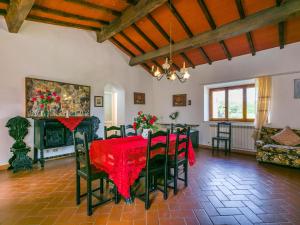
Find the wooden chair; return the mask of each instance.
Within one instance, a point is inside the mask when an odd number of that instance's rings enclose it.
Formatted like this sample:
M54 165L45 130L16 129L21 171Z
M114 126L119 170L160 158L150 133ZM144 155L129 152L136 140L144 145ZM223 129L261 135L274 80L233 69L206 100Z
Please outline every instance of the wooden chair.
M190 131L190 127L186 128L180 130L178 127L176 134L175 155L169 157L168 166L169 170L169 172L172 168L174 172L174 175L169 174L169 176L173 178L173 186L168 186L174 189L174 195L176 195L178 191L177 186L177 180L185 181L184 182L186 188L188 185L188 153L189 145ZM184 178L179 177L179 171L180 167L183 167L184 174Z
M141 173L140 178L145 177L145 192L136 196L145 202L145 209L150 209L150 200L149 196L151 192L158 190L162 191L164 196L164 200L168 198L167 188L168 162L169 140L169 133L170 135L169 129L166 131L159 131L155 133L150 132L149 130L148 137L147 155L146 160L146 166ZM153 139L157 137L164 137L166 141L153 144ZM159 149L163 149L163 152L160 154L158 154L151 158L152 152ZM157 180L163 176L163 188L159 187Z
M109 127L105 126L104 129L104 135L105 139L119 138L124 137L124 130L123 125L119 126L113 126ZM114 133L110 135L108 133L110 132L114 132Z
M212 140L212 154L213 152L213 155L216 148L219 152L220 142L224 142L225 155L227 155L227 152L231 153L231 141L232 127L231 123L227 122L219 122L217 126L217 137L213 137ZM217 147L215 147L215 140L217 143Z
M171 133L174 134L176 133L178 128L181 130L182 129L188 128L187 127L187 125L185 124L175 124L171 123Z
M125 127L124 125L124 130L123 132L125 137L132 136L137 136L137 130L134 129L132 125L126 125Z
M104 171L99 170L92 165L91 166L90 161L88 143L87 134L76 131L77 132L73 132L74 146L75 150L76 162L76 204L79 205L82 197L87 196L87 213L89 216L92 215L93 209L95 207L103 204L113 199L109 198L105 198L103 195L104 191L104 180L109 181L108 176ZM87 192L81 195L80 178L83 178L87 183ZM92 189L92 182L99 179L99 187L95 189ZM115 189L115 203L118 203L118 196L117 189ZM99 201L95 204L92 203L92 197L96 197ZM100 196L94 192L99 191Z

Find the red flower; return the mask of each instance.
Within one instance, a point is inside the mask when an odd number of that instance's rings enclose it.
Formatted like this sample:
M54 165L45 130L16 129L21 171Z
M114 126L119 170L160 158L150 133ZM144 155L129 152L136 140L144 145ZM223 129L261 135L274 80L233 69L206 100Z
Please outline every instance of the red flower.
M135 121L133 124L133 129L136 130L137 128L137 123Z
M45 98L44 95L40 95L40 98L43 99Z
M38 98L34 97L30 100L33 102L35 102L37 99Z
M140 111L139 110L138 115L140 115L144 112Z
M151 126L152 125L153 125L155 121L152 119L151 118L149 122Z
M145 122L147 120L146 116L144 116L143 119Z
M155 116L154 116L151 118L155 121L153 122L157 121L157 117Z
M58 96L57 95L55 101L56 103L60 102L60 97Z
M40 95L41 94L41 90L37 90L36 93Z
M56 94L58 93L54 92L51 94L56 97L58 95Z
M53 97L49 95L48 97L47 95L47 100L49 100L49 102L52 98Z
M44 108L44 104L40 104L40 108L43 109Z

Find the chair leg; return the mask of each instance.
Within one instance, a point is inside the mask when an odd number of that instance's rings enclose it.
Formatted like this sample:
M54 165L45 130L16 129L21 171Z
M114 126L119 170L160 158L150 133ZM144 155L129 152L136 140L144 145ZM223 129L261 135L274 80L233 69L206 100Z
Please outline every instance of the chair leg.
M76 174L76 204L79 205L80 203L80 176Z
M149 191L149 175L146 175L145 180L145 209L149 209L150 207Z
M228 148L228 144L227 140L223 141L225 142L225 154L227 157Z
M114 186L115 198L115 204L118 204L119 202L119 195L118 190L116 185Z
M229 153L231 153L231 140L229 140Z
M217 139L217 150L219 153L219 143L220 145L219 139Z
M166 200L168 197L167 187L168 185L168 170L167 166L165 166L164 177L164 199Z
M214 154L215 147L214 144L215 142L213 138L212 139L212 154Z
M104 192L104 179L102 178L100 178L100 194L103 194Z
M177 187L178 173L178 166L179 165L175 164L174 173L174 178L173 182L174 188L174 195L176 195L178 191Z
M185 182L184 180L185 184L185 187L189 186L188 185L188 162L186 162L184 166L185 166L184 170L185 168L185 175L184 173L185 177Z
M88 180L87 183L87 212L88 216L92 215L92 184L90 180Z

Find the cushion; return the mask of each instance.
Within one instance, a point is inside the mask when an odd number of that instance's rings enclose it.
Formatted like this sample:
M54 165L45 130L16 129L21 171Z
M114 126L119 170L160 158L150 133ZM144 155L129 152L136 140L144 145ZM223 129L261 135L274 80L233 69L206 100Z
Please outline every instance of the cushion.
M280 144L290 146L295 146L300 144L300 138L291 128L287 127L283 129L283 130L276 134L270 137L272 138L272 139Z

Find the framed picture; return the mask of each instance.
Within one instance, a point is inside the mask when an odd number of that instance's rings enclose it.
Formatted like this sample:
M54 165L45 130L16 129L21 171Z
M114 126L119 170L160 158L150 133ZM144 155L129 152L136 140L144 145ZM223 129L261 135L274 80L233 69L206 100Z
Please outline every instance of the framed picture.
M185 94L179 94L177 95L173 95L173 106L186 106L187 100L187 95Z
M103 107L103 96L94 96L94 107Z
M71 116L81 116L86 117L90 116L90 86L66 83L56 81L52 81L25 77L25 103L26 117L31 118L39 118L43 117L43 113L38 101L32 99L38 99L42 96L50 95L59 99L59 101L53 101L46 106L49 108L49 117L63 117L67 114Z
M135 92L134 93L134 104L145 104L145 93Z
M300 79L295 79L294 82L294 98L300 98Z

